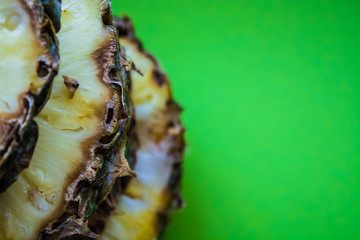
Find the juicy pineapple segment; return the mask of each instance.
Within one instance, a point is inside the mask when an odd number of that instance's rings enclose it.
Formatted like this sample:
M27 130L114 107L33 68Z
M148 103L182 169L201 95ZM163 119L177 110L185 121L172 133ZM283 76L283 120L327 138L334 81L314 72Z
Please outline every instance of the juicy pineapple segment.
M36 69L38 63L38 59L44 52L31 26L31 20L26 11L22 6L21 2L12 0L0 0L0 54L1 58L0 63L0 79L1 83L0 94L0 111L2 114L7 113L16 113L22 103L18 101L20 95L29 91L32 86L36 88L43 84L44 80L38 76Z
M172 99L169 83L165 75L161 72L157 63L151 55L143 51L138 40L133 37L133 29L128 17L117 21L120 36L120 42L125 48L127 53L143 74L143 78L136 72L131 72L131 97L135 107L136 117L135 131L139 142L136 152L136 161L134 169L138 177L130 180L123 193L113 191L110 196L114 195L117 202L111 215L106 218L100 239L113 239L136 240L155 239L165 226L168 213L173 204L178 207L182 204L177 189L181 172L180 165L184 147L183 129L180 123L179 116L180 109Z
M39 139L29 168L22 172L18 181L0 196L0 239L38 239L36 238L55 239L76 236L95 238L97 237L87 229L87 219L106 196L116 176L124 175L129 171L123 154L129 117L128 106L125 98L127 93L125 81L119 73L119 47L115 30L110 24L112 19L109 0L62 0L61 27L58 37L60 44L61 65L58 76L55 78L51 97L36 121L39 127Z
M53 79L57 72L59 61L58 51L53 24L58 22L55 12L58 11L59 6L55 4L50 6L47 1L46 6L39 0L0 0L0 114L0 192L4 191L10 184L16 180L17 176L22 169L28 166L37 138L37 129L36 125L33 121L33 117L41 110L47 98ZM53 16L52 20L47 16Z

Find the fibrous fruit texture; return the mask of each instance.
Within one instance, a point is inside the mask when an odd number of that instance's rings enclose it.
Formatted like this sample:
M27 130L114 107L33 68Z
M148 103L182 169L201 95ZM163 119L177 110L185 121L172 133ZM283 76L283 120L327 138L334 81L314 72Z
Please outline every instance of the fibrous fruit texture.
M59 62L59 54L55 32L59 30L60 24L60 2L56 0L0 0L0 192L5 191L17 178L19 173L28 166L35 147L38 136L38 128L33 118L40 112L47 100L51 90L51 84L58 70Z

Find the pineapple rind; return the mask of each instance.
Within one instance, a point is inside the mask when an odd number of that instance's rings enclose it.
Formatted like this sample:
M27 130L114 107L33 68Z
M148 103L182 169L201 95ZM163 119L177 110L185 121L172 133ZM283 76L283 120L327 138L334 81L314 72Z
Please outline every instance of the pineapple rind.
M135 132L137 136L138 143L136 151L136 158L134 169L138 177L130 179L126 186L122 190L119 182L119 186L113 189L108 198L100 207L97 214L90 224L100 233L101 239L119 239L133 240L156 239L165 227L170 213L174 209L182 206L180 195L181 162L184 148L184 130L179 119L180 107L173 101L169 83L166 76L161 70L155 59L148 53L143 50L139 41L134 36L134 31L129 18L123 18L115 21L119 30L120 42L125 48L129 56L144 76L140 76L139 72L131 72L131 97L135 107Z

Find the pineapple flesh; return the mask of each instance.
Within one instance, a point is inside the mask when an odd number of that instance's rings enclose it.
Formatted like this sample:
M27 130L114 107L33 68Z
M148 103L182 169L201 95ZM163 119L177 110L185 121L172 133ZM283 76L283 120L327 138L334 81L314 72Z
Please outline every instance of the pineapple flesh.
M140 42L134 36L134 32L131 21L127 17L115 20L119 32L120 42L124 47L128 55L143 74L143 77L137 72L131 72L131 98L135 107L135 131L138 141L134 170L139 177L131 178L124 188L119 187L113 189L108 198L100 207L91 224L100 235L101 239L126 240L139 240L156 239L167 224L169 212L175 207L181 207L182 203L179 192L179 182L181 175L181 163L184 147L184 130L179 120L180 107L173 101L169 83L166 76L160 69L158 64L152 56L143 50Z
M37 141L38 129L33 119L41 110L47 99L51 89L51 84L58 70L59 62L59 54L55 32L60 26L59 17L60 5L58 0L43 1L37 0L0 0L0 115L0 192L5 191L17 178L19 173L28 166Z
M32 239L95 238L99 237L90 231L87 225L87 220L94 212L99 204L105 199L117 177L127 175L131 172L124 157L124 151L130 113L127 85L124 71L119 62L120 50L116 30L112 25L112 16L109 0L62 0L61 29L57 36L60 43L61 66L58 75L54 81L51 97L42 111L35 119L39 129L39 139L29 168L23 171L16 182L0 195L0 239Z

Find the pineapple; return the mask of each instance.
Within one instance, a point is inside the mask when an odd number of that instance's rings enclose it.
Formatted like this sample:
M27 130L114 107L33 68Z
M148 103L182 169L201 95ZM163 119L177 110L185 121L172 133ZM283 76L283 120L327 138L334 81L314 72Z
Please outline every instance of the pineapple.
M53 80L58 71L59 61L58 47L55 33L60 27L60 4L59 0L44 1L36 0L0 0L0 116L0 193L6 190L17 178L19 173L28 166L38 138L38 128L33 119L41 110L48 98Z
M40 239L89 238L98 238L96 234L90 231L87 225L88 218L95 212L97 207L107 196L117 177L132 174L124 156L124 152L131 115L130 111L125 67L121 66L119 58L120 50L116 30L112 25L112 16L109 0L62 0L61 29L57 36L60 43L61 66L58 75L54 81L51 97L42 111L35 119L39 129L39 137L30 166L20 174L19 179L0 196L0 239Z
M179 182L181 175L181 163L184 147L184 131L179 118L180 108L172 98L170 86L166 76L160 69L158 64L150 54L144 51L139 40L135 38L132 24L127 17L116 20L121 44L125 47L127 53L142 73L143 77L138 72L131 72L131 98L135 106L136 118L135 131L138 140L134 170L138 176L127 181L120 179L108 197L99 208L96 215L90 221L92 229L100 235L102 239L144 240L157 238L167 224L169 212L175 207L181 207L182 203L179 192Z

